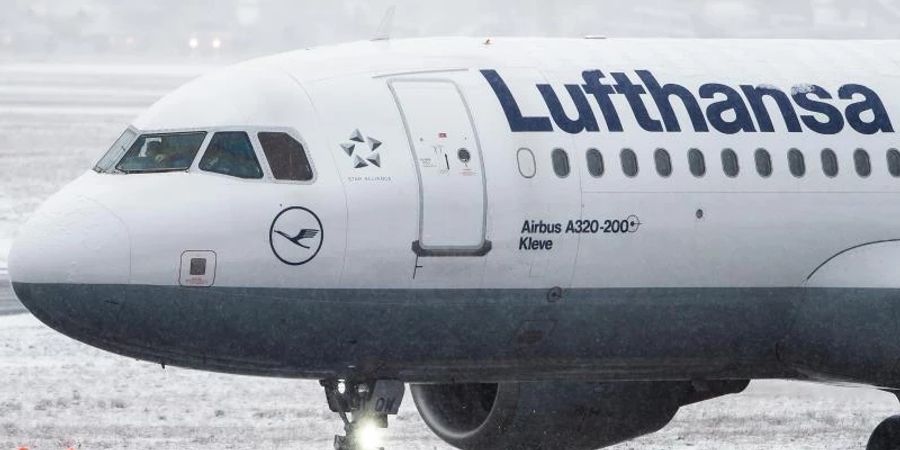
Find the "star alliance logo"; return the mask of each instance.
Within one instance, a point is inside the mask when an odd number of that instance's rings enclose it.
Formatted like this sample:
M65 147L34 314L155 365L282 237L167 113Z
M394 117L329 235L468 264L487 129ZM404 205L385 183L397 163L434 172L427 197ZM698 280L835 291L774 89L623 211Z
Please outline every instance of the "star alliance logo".
M354 169L361 169L370 166L381 167L381 157L379 150L383 144L382 142L369 136L364 136L358 128L353 132L349 138L349 142L341 144L342 150L351 160Z

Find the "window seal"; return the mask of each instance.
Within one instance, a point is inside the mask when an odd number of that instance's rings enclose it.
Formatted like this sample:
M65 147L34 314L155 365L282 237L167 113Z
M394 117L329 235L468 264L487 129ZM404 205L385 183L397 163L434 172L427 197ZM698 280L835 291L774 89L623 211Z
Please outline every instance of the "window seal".
M832 148L823 148L820 154L824 175L829 178L836 178L840 173L840 164L836 154ZM829 164L833 164L833 167L829 167Z
M674 170L670 153L665 148L659 147L654 152L654 163L656 167L656 171L659 176L663 178L668 178L672 176L674 172Z
M627 147L620 150L620 163L623 174L628 178L636 178L640 173L640 164L638 160L636 152L631 148ZM629 174L625 166L625 160L627 154L629 160L633 160L634 164L634 173Z
M773 163L770 152L766 148L760 147L754 153L754 160L756 167L757 174L763 178L769 178L773 175L774 171Z
M872 167L871 158L868 151L863 148L858 148L854 151L853 156L855 169L858 176L864 179L871 177L872 173Z
M586 150L585 155L586 167L590 176L595 179L603 178L606 172L606 162L602 153L597 147L591 147ZM599 165L592 165L592 155L595 155L596 160L599 161ZM597 169L599 170L592 170L592 168Z
M703 151L698 148L694 147L688 150L688 163L691 174L698 179L705 177L707 172L706 161ZM697 154L697 159L692 157Z
M800 179L805 177L807 173L805 154L797 148L791 148L788 152L788 161L789 171L793 177Z
M739 177L740 173L740 162L737 153L731 148L726 148L721 151L721 156L723 172L727 177L733 179ZM728 161L726 161L726 154L728 160L733 160L734 164L733 173L730 173L728 165Z
M532 179L536 176L537 172L537 164L536 159L533 152L530 148L522 147L517 150L516 157L517 168L521 176L526 179ZM528 158L530 159L533 170L533 172L529 175L523 172L521 161L522 159L521 154L526 153Z
M553 170L554 174L560 179L564 179L568 178L571 174L571 161L569 157L568 152L562 148L556 147L551 153L551 163ZM564 168L566 173L560 173L560 169L563 167L558 167L557 160L557 155L562 155L565 164Z
M889 148L886 154L889 174L895 178L900 178L900 151L896 148Z

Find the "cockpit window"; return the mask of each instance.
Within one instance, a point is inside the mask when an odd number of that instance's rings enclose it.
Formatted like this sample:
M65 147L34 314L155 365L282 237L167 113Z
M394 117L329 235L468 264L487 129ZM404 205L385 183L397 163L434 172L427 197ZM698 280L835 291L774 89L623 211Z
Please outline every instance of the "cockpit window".
M153 134L146 134L137 139L116 167L120 171L127 173L148 173L178 171L185 171L190 167L206 136L206 132L190 132L188 133Z
M313 171L302 144L286 133L264 132L257 134L275 179L279 180L302 181L311 181L313 177Z
M94 168L94 171L101 173L109 172L114 166L117 161L121 158L137 135L137 133L130 129L127 129L115 142L105 154L97 163Z
M214 135L199 165L201 170L247 179L259 179L263 177L263 173L251 143L247 134L243 132L219 132Z

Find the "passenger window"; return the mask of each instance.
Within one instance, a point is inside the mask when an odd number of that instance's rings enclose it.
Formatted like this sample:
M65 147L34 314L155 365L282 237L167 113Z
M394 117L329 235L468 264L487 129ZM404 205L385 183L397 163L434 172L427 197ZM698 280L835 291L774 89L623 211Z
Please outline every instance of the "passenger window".
M605 168L602 154L599 150L591 148L587 151L586 156L588 172L592 177L597 178L601 177L604 173Z
M134 143L116 167L119 170L125 173L146 173L180 171L186 171L191 165L206 137L206 132L194 132L189 133L149 134L140 136Z
M623 149L620 155L621 164L624 174L629 177L635 177L638 173L639 169L636 155L634 151L630 149Z
M221 132L214 135L199 165L201 170L247 179L258 179L263 177L262 171L248 135L243 132Z
M803 153L797 149L791 149L788 153L788 157L789 167L791 174L795 177L799 178L805 176L805 159Z
M756 150L755 155L755 161L758 174L762 177L767 178L771 176L773 172L773 167L770 153L765 149L761 148Z
M672 173L672 168L671 159L669 153L664 149L661 148L656 150L654 155L656 166L657 171L660 176L665 177L669 177Z
M863 149L857 149L854 153L854 158L856 169L858 175L865 178L871 176L871 165L870 158L867 152Z
M554 171L558 177L563 178L567 177L570 173L570 167L568 155L564 150L560 149L555 149L552 153L552 162Z
M706 172L705 158L702 152L698 149L694 148L689 151L688 155L690 170L692 174L696 177L703 177Z
M821 155L821 159L822 163L823 171L827 177L833 178L837 176L839 172L838 160L834 151L830 149L823 149Z
M262 132L257 135L275 180L306 181L313 181L313 171L302 144L286 133Z
M536 173L536 163L534 155L530 149L524 148L518 149L517 156L518 168L521 175L526 178L533 178Z
M732 178L736 177L739 173L739 165L738 158L735 152L731 149L726 149L722 151L722 159L723 169L726 175Z
M896 178L900 176L900 152L896 149L890 149L887 153L887 159L889 171L892 176Z

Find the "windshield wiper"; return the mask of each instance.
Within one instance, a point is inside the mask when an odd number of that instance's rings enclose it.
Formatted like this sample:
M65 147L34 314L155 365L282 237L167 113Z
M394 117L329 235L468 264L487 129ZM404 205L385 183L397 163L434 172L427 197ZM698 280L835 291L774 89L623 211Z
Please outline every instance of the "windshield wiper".
M187 172L188 168L161 168L157 169L116 169L121 172L127 174L155 173L183 172Z

